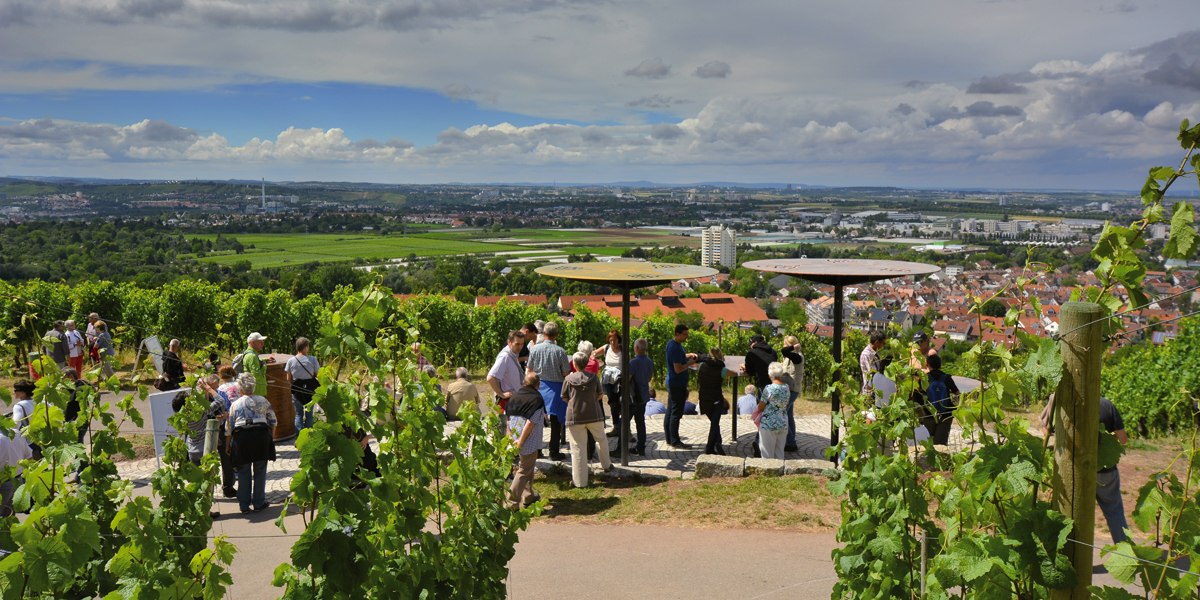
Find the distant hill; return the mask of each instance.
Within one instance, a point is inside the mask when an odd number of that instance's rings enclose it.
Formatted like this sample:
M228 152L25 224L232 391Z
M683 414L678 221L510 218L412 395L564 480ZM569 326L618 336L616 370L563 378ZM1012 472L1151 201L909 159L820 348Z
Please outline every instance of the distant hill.
M1134 190L1039 188L1017 188L915 186L906 188L886 186L831 186L803 183L708 181L685 183L661 183L647 180L585 183L575 182L448 182L440 184L420 184L320 181L266 181L268 186L333 189L385 189L448 186L481 187L529 187L596 188L678 189L705 188L766 190L771 189L783 190L791 186L791 190L824 190L879 194L918 191L942 191L962 193L1035 193L1062 194L1079 193L1109 195L1134 193ZM257 186L262 180L232 179L223 180L213 179L110 179L87 177L31 176L12 175L0 178L0 187L41 186L109 186L132 185L180 185L193 184ZM1195 197L1199 194L1194 186L1176 186L1170 192L1170 196Z

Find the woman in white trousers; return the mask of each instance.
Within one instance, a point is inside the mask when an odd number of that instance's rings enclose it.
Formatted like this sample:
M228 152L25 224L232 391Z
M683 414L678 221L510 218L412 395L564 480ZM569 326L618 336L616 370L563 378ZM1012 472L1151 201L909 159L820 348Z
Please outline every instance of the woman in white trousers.
M772 380L771 384L765 387L760 398L759 407L762 414L759 424L759 438L761 458L784 459L784 449L788 427L787 414L791 389L785 381L786 368L781 362L773 362L768 367L768 373Z
M575 487L587 487L589 478L587 452L587 440L589 431L597 442L607 440L604 430L604 414L601 402L601 389L599 377L584 370L590 358L587 353L577 352L571 357L577 371L567 376L563 383L562 396L567 405L565 422L567 426L572 457L572 479ZM602 444L597 453L602 467L606 472L612 468L607 444Z

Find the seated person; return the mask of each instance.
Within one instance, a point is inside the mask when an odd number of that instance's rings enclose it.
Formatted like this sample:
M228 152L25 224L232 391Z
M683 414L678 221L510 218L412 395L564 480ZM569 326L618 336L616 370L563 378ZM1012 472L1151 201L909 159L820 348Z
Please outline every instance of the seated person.
M694 403L689 401L685 401L684 406L684 415L697 415L699 414L697 405Z
M666 407L654 397L652 396L650 400L646 403L644 416L650 417L648 416L662 415L666 413Z
M875 393L875 406L880 407L888 405L890 400L890 396L897 391L897 387L896 383L885 375L884 371L891 362L889 359L883 359L880 370L872 375L872 383Z
M875 405L879 407L888 405L890 400L890 396L896 392L897 388L897 384L881 373L875 373L872 378L872 382L876 395Z
M757 393L757 388L753 385L747 385L744 390L744 395L737 398L737 413L740 415L748 415L752 414L758 404Z

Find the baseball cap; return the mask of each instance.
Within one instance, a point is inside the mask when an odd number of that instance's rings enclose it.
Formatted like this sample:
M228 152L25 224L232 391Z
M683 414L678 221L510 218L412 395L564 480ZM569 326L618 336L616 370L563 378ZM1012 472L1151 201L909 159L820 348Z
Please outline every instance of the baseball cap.
M247 343L258 341L264 341L268 338L262 335L258 332L252 332L247 338Z

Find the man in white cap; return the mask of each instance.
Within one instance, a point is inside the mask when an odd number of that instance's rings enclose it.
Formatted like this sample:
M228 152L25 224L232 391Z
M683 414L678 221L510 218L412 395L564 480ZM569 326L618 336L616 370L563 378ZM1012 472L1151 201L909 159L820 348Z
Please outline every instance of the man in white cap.
M265 396L267 391L266 367L259 355L264 350L264 343L267 338L258 332L253 332L247 338L248 347L241 357L239 373L249 373L255 377L255 395Z

